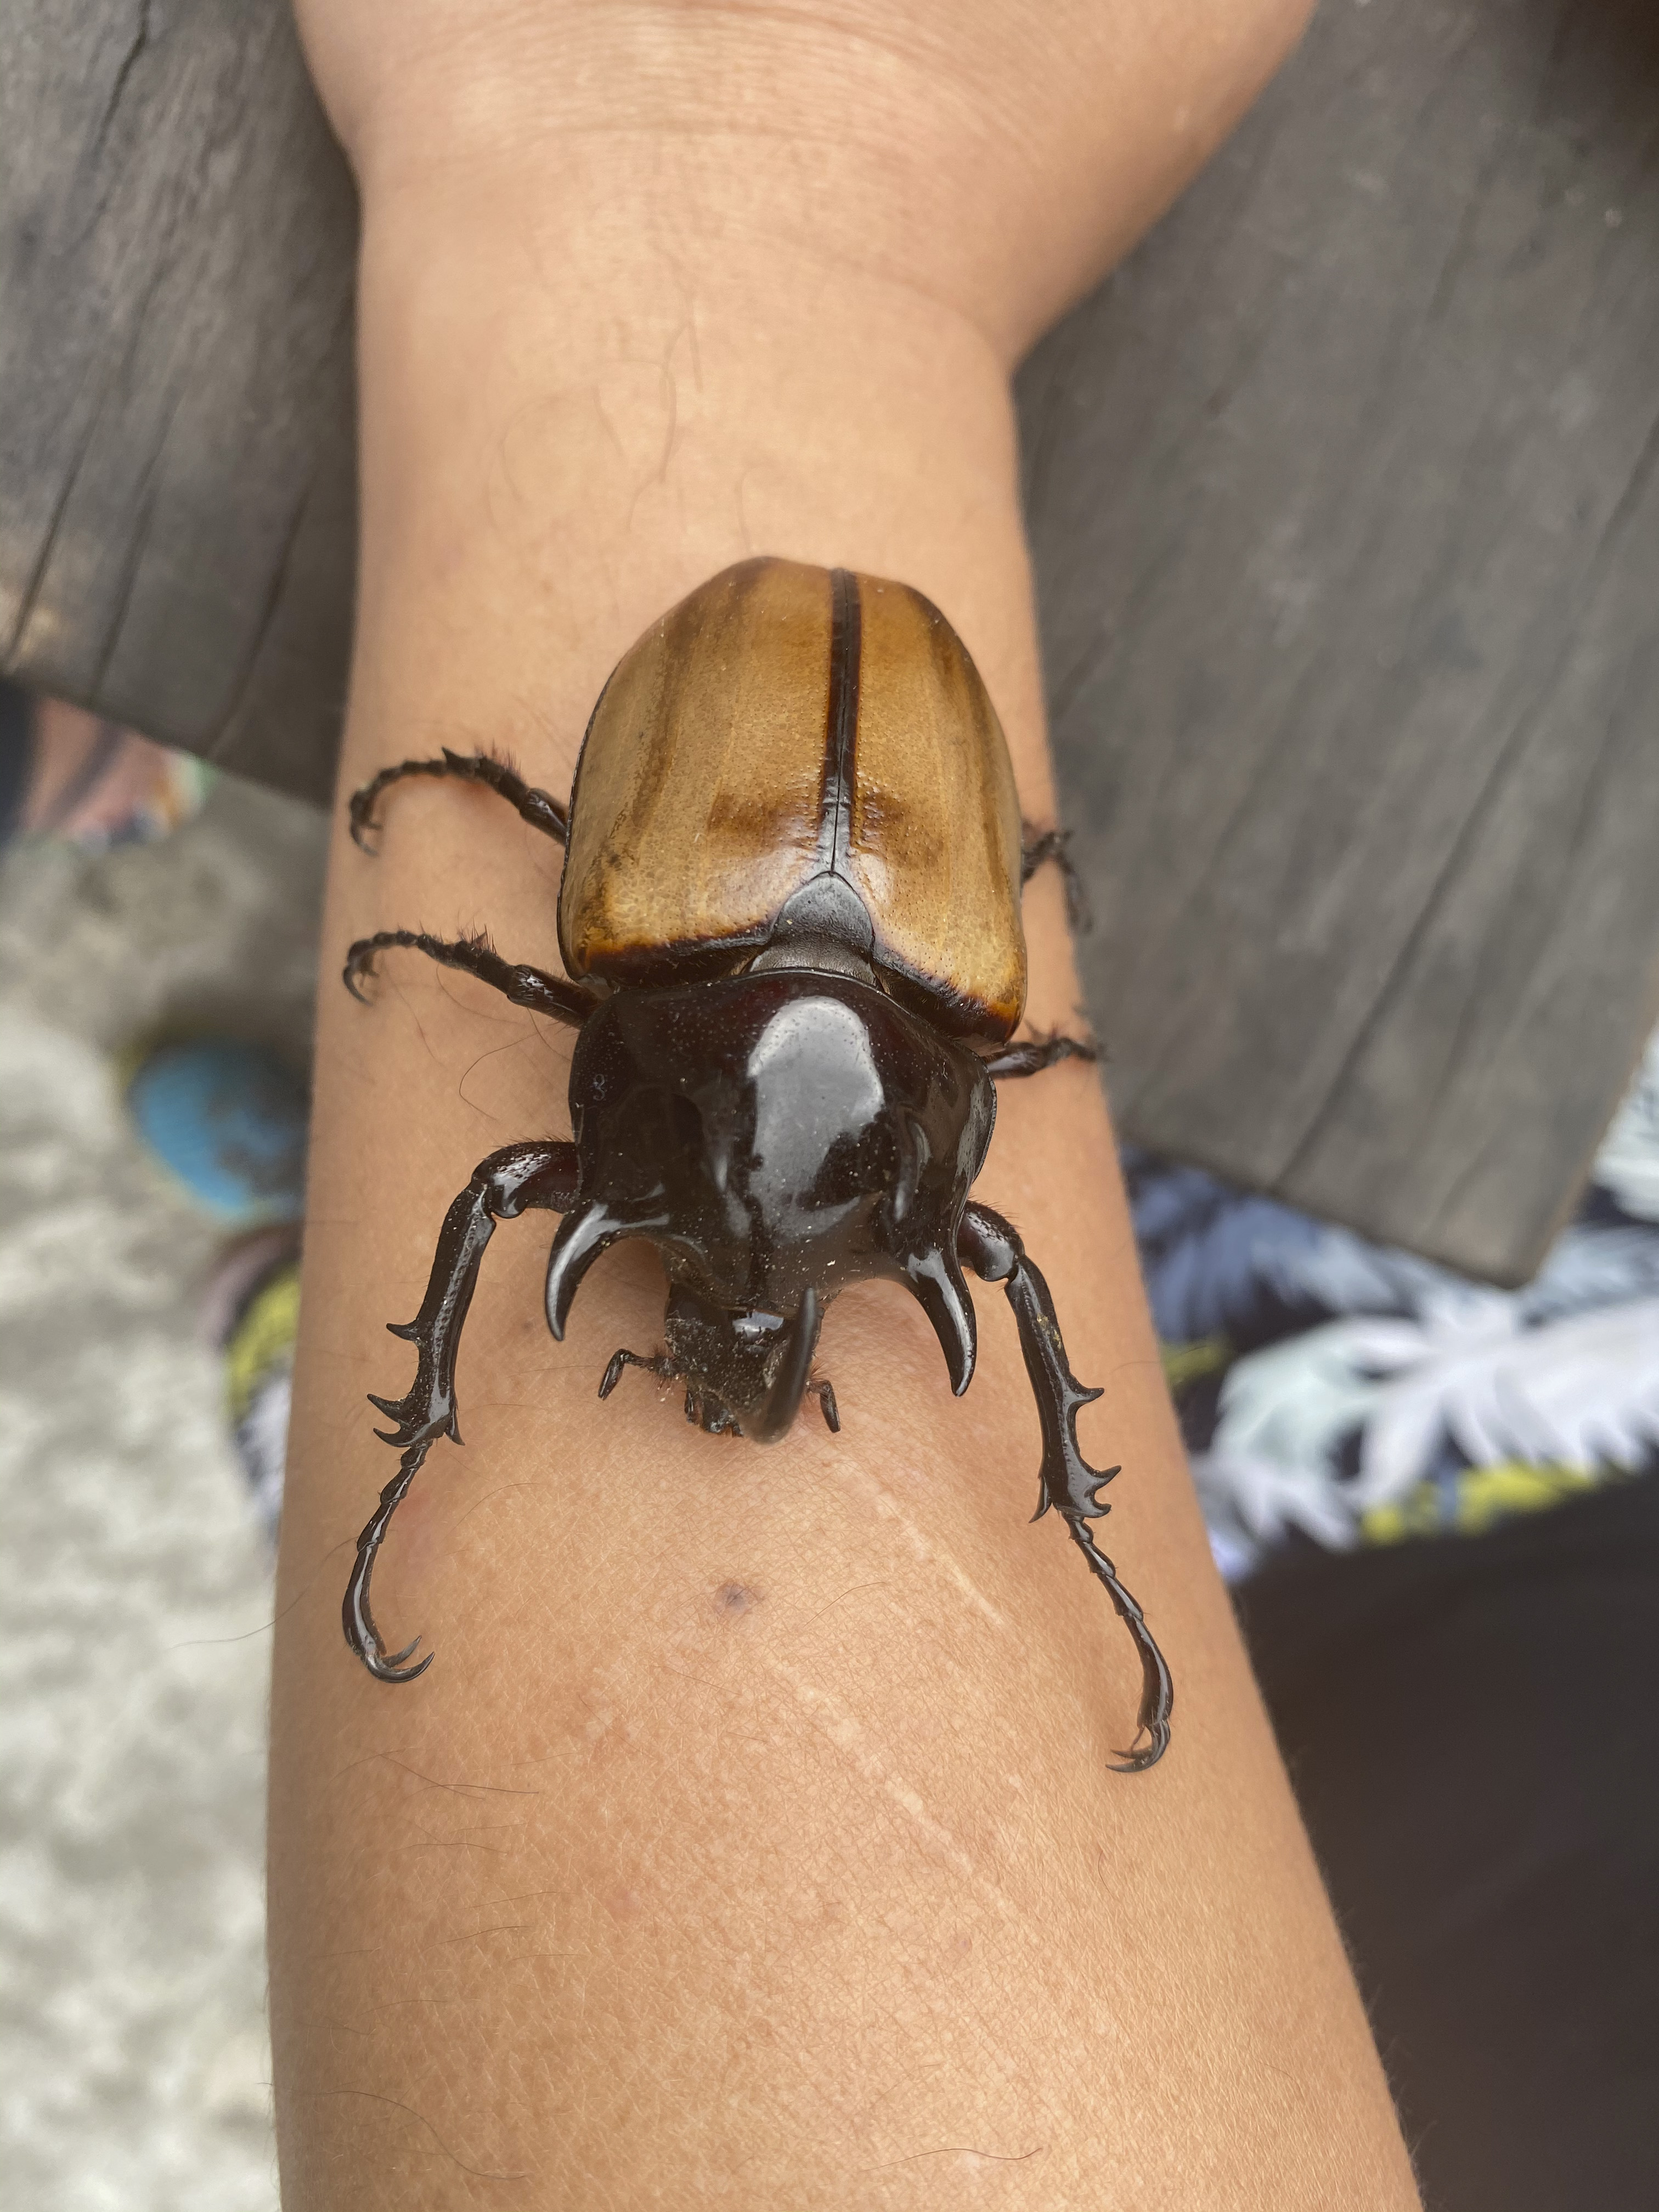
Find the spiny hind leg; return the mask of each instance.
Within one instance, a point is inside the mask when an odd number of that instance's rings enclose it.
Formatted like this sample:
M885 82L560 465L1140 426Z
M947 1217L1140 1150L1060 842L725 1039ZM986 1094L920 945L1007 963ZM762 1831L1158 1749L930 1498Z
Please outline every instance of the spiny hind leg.
M963 1262L987 1282L1001 1282L1016 1317L1024 1358L1039 1412L1043 1448L1037 1518L1054 1506L1127 1628L1141 1660L1143 1684L1136 1741L1145 1736L1146 1747L1123 1753L1123 1771L1140 1771L1156 1763L1168 1746L1174 1691L1170 1670L1146 1625L1141 1607L1118 1577L1114 1565L1094 1541L1087 1524L1109 1510L1097 1495L1120 1469L1095 1470L1084 1460L1076 1436L1076 1413L1103 1393L1080 1385L1070 1368L1048 1285L1011 1224L988 1207L970 1200L964 1210L957 1249Z
M348 1645L379 1680L394 1682L413 1680L430 1663L432 1653L413 1668L404 1665L420 1642L419 1637L398 1653L388 1654L374 1617L369 1593L374 1563L392 1518L434 1444L441 1436L460 1443L453 1381L459 1344L482 1258L497 1223L533 1208L567 1212L575 1203L578 1187L577 1148L567 1140L512 1145L486 1158L446 1213L422 1308L410 1324L388 1324L390 1333L417 1346L417 1375L408 1392L398 1401L371 1395L370 1401L396 1425L376 1434L404 1454L397 1474L383 1492L377 1510L362 1531L343 1606L343 1624Z
M506 763L487 754L462 755L445 747L439 758L410 759L382 769L352 795L348 810L352 840L366 853L375 849L368 843L368 834L381 826L374 818L374 808L382 793L393 784L409 777L446 778L479 783L504 798L530 825L563 846L567 838L568 809L546 792L531 785Z

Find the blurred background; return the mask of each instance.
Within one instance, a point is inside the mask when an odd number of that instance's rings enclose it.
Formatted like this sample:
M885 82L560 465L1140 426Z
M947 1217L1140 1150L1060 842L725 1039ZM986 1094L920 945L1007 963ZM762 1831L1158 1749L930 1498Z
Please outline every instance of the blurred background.
M1284 77L1146 244L1039 347L1018 379L1026 492L1065 818L1092 924L1081 950L1155 1315L1200 1492L1349 1942L1431 2204L1452 2212L1624 2212L1659 2203L1659 23L1634 0L1453 0L1409 12L1329 0ZM31 2212L274 2205L262 1956L263 1707L303 1199L307 1072L328 793L343 707L354 547L351 192L277 4L33 0L8 27L0 86L0 1115L3 1115L0 1929L7 2202Z
M257 1285L228 1279L261 1200L203 1188L149 1141L127 1099L134 1079L179 1039L236 1037L288 1070L303 1109L325 828L315 810L136 744L73 712L53 711L46 752L94 774L81 788L36 789L56 826L14 829L0 861L0 1175L5 1225L0 1266L4 1348L0 1747L7 2201L20 2207L180 2207L230 2212L275 2203L264 2004L263 1790L272 1561L270 1510L240 1449L226 1339ZM26 702L5 697L14 748ZM190 1129L177 1105L161 1144Z

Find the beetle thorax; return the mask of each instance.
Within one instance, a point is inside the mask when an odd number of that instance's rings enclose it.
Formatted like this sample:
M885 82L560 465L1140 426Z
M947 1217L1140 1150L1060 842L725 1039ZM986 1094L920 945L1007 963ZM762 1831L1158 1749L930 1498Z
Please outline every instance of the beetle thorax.
M822 1314L844 1286L872 1277L898 1278L915 1290L944 1338L954 1381L972 1369L972 1322L954 1250L961 1210L989 1139L994 1098L979 1060L869 986L833 969L757 966L759 971L719 983L617 994L592 1019L578 1041L570 1093L581 1170L579 1203L560 1231L549 1269L549 1315L557 1334L585 1267L617 1237L641 1235L659 1247L669 1279L663 1370L683 1376L702 1425L767 1438L787 1428L805 1386Z

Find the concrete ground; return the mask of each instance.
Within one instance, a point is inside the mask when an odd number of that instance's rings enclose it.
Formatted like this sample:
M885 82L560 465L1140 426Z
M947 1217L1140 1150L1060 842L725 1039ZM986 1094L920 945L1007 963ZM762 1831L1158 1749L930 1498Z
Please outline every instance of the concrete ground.
M276 1043L302 1065L307 1048L325 826L312 811L225 779L200 816L163 842L94 858L44 843L12 849L0 865L0 2185L10 2212L260 2212L276 2203L264 1996L262 1850L270 1564L225 1425L219 1358L196 1339L198 1299L223 1236L151 1166L128 1130L120 1103L118 1054L160 1030L207 1025Z

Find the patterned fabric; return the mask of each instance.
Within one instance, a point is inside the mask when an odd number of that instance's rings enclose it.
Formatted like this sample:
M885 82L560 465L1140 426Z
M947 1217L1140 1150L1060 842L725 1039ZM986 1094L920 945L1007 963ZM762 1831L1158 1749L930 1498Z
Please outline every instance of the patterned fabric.
M227 1407L238 1452L260 1521L273 1544L281 1513L299 1312L300 1273L297 1260L288 1260L260 1283L235 1321L225 1345Z
M1126 1147L1124 1163L1152 1310L1217 1559L1228 1579L1239 1580L1294 1532L1332 1550L1481 1530L1515 1514L1543 1509L1607 1480L1659 1468L1659 1033L1656 1033L1632 1090L1602 1144L1583 1202L1530 1285L1502 1292L1188 1169Z

